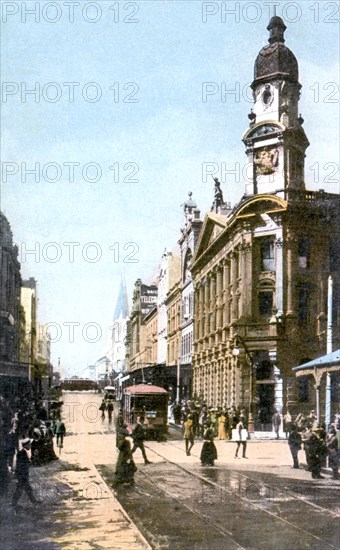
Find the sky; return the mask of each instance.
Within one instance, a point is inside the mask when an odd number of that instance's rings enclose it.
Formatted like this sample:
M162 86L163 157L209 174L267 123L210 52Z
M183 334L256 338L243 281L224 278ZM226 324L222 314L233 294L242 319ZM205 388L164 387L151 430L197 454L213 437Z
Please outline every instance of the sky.
M248 127L248 114L253 103L248 85L252 82L255 57L268 40L267 26L276 4L276 12L286 23L286 44L298 59L302 91L300 106L305 131L310 142L306 159L306 188L314 190L321 188L328 192L339 192L339 2L231 1L167 0L145 1L80 0L53 2L1 2L2 43L1 48L2 82L1 207L12 227L14 242L18 244L23 278L35 277L38 285L38 321L49 326L52 342L52 362L56 368L58 360L68 375L80 374L104 354L118 292L121 275L125 274L130 304L135 280L140 277L147 284L153 280L164 248L176 252L183 219L183 204L190 190L204 217L213 200L213 175L221 179L225 200L235 205L244 193L245 148L241 138Z

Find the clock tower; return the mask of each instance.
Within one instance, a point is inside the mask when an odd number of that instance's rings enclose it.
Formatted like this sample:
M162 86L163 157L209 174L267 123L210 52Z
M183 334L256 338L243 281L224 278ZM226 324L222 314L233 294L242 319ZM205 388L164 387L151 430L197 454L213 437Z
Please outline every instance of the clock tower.
M304 167L305 151L310 144L302 127L303 119L299 116L298 105L301 87L299 82L298 63L294 55L285 45L284 33L287 27L279 16L273 16L267 28L269 32L269 44L261 49L255 62L254 73L254 80L251 86L253 91L254 107L249 115L250 125L243 138L246 148L248 166L245 196L270 193L288 199L290 192L301 191L305 190L304 175Z

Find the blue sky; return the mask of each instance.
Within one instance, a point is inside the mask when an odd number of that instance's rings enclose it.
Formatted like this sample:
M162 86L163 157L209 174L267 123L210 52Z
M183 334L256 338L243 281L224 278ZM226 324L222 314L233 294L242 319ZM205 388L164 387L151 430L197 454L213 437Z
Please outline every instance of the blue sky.
M71 374L78 373L101 356L106 344L107 332L112 318L122 269L125 273L130 300L134 281L140 276L146 283L152 279L164 248L175 249L183 219L181 206L190 189L203 214L210 209L213 195L213 181L202 177L202 163L213 162L219 167L224 162L228 171L242 169L245 159L242 136L248 125L247 115L252 105L246 87L252 80L255 57L268 38L267 26L274 2L244 2L156 1L118 2L106 1L74 3L73 23L70 16L71 4L66 2L39 2L36 14L27 14L35 2L2 2L2 163L1 208L9 219L21 256L23 278L34 276L38 282L40 322L53 324L51 334L54 340L52 355L55 366L60 356L62 366ZM304 127L311 144L307 151L306 180L308 188L339 192L338 124L339 98L338 78L339 6L338 2L282 2L277 0L277 14L284 17L287 25L286 44L298 58L302 88L300 110L305 120ZM230 174L223 186L225 199L235 204L245 192L242 176ZM222 101L219 92L202 101L203 82L214 83L215 89L237 90ZM37 179L24 171L38 167ZM70 324L74 323L74 338L70 338ZM24 92L35 87L36 96ZM36 249L35 256L24 251ZM235 12L223 15L225 8Z

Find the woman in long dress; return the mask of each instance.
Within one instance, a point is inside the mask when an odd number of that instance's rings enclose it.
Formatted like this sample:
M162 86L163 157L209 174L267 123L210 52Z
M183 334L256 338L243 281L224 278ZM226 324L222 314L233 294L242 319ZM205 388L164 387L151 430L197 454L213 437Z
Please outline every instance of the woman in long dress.
M217 458L217 452L216 447L214 443L214 430L209 426L211 425L206 425L203 437L204 441L201 452L200 459L203 466L209 465L210 466L214 466L214 462Z
M190 452L194 444L194 439L193 422L193 418L191 414L189 414L187 419L184 423L184 430L183 437L185 441L185 445L186 453L187 456L190 456Z
M131 450L131 446L130 441L127 440L126 437L132 435L124 428L120 428L119 435L117 445L119 453L116 466L114 484L116 485L126 483L134 483L134 474L137 470L132 455Z
M222 412L221 412L218 417L218 439L221 440L226 440L227 438L225 423L226 423L226 417L224 413Z

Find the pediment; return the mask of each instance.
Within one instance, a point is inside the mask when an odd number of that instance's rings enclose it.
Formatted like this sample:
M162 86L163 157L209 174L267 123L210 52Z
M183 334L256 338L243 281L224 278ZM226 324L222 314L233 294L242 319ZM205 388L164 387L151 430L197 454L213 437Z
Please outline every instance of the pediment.
M194 262L198 258L215 242L226 226L227 216L223 216L216 214L210 213L206 215L201 231L194 258Z

